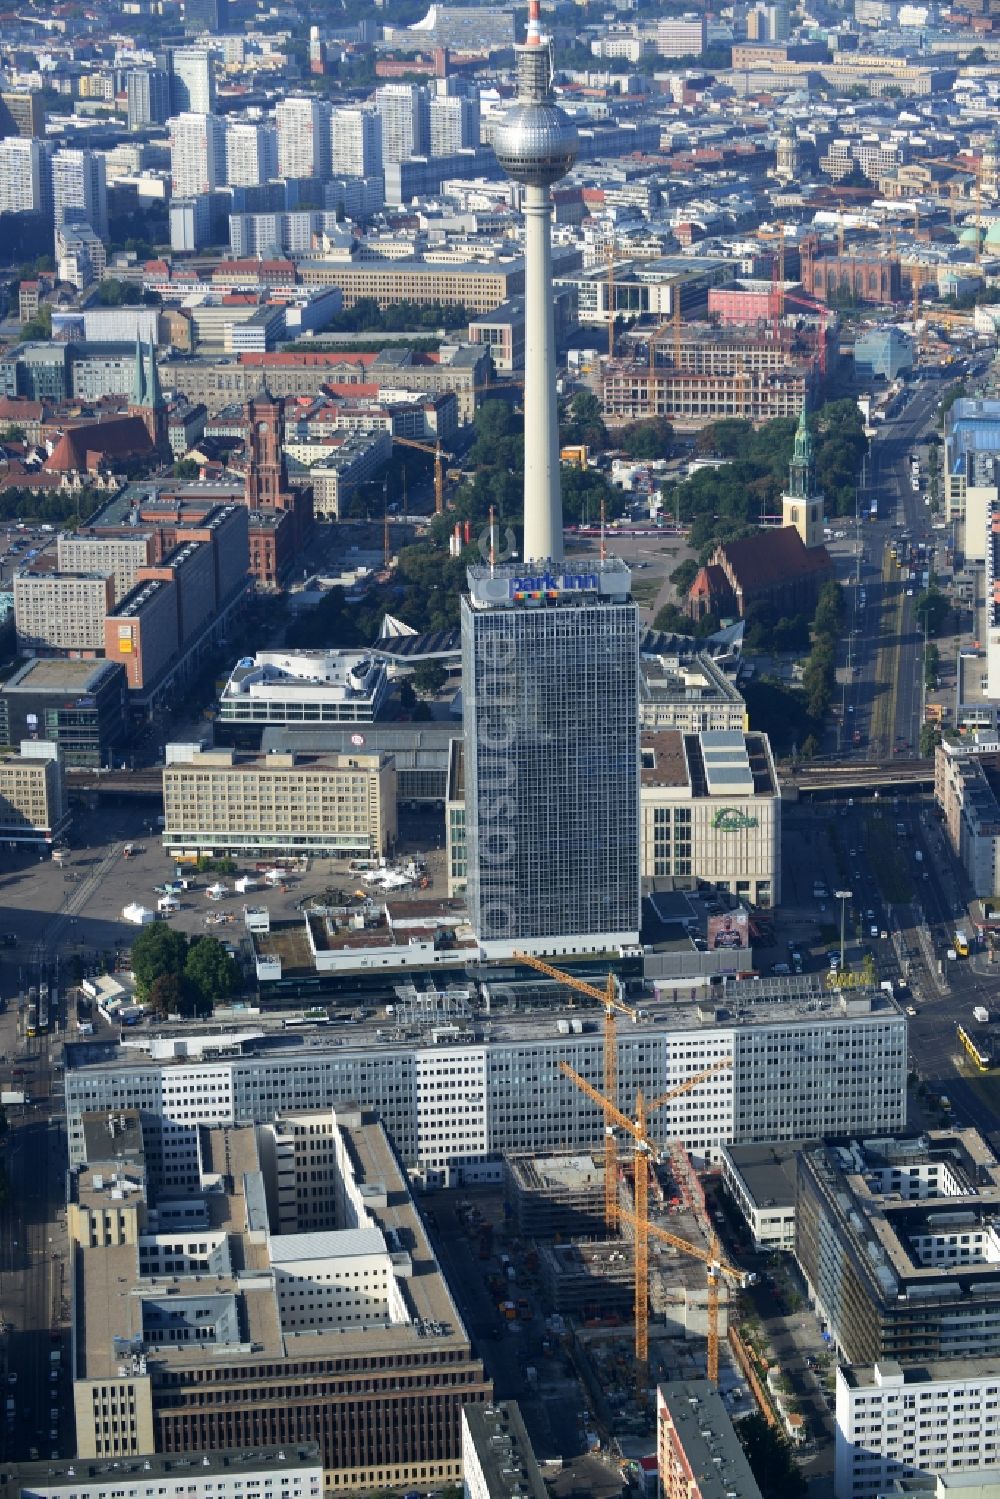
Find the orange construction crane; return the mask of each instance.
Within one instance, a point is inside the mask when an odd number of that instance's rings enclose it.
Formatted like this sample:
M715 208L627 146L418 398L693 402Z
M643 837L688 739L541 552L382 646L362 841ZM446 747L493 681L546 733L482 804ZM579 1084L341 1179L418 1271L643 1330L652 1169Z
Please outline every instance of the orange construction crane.
M613 1105L617 1105L617 1081L618 1075L616 1018L618 1013L626 1014L634 1023L638 1020L638 1012L620 998L614 973L608 973L604 991L532 955L515 952L514 959L581 993L586 994L605 1008L603 1067L604 1095ZM615 1232L618 1224L617 1159L617 1141L613 1128L607 1128L605 1135L605 1163L604 1170L605 1222L609 1233Z
M707 1267L707 1378L714 1385L718 1385L719 1351L719 1295L720 1279L726 1278L741 1288L750 1282L745 1273L721 1258L718 1240L713 1233L707 1250L667 1231L656 1224L647 1223L647 1231L655 1238L700 1261ZM627 1218L635 1224L636 1220L626 1213Z
M776 253L772 252L771 278L775 313L775 332L776 338L784 317L785 287L785 225L783 222L773 229L757 229L757 238L767 242L777 241Z
M616 303L615 265L618 258L616 241L613 235L605 250L607 273L608 346L608 358L613 360L615 349Z
M419 450L434 456L434 478L435 514L441 514L444 510L444 471L443 464L444 452L440 440L433 444L399 436L393 436L392 443Z
M628 1215L634 1226L634 1292L635 1352L638 1382L644 1384L648 1361L648 1294L649 1231L648 1193L649 1187L648 1163L656 1148L648 1136L647 1117L666 1103L685 1094L718 1072L732 1066L732 1059L725 1058L687 1079L647 1105L641 1090L636 1093L635 1118L631 1119L564 1061L560 1063L560 1069L581 1091L605 1113L605 1130L618 1126L632 1136L633 1144L633 1192L634 1214Z

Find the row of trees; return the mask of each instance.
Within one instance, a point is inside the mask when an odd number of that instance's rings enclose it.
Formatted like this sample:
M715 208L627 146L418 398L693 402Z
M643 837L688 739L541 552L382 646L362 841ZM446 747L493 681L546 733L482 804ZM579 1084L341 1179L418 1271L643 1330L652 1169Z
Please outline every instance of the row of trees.
M17 485L0 491L0 521L6 522L33 519L46 524L59 525L80 520L89 516L96 507L96 496L94 491L88 488L72 491L37 491Z
M155 922L143 928L132 946L131 961L138 997L160 1016L175 1014L194 1016L209 1014L216 1003L238 992L240 985L240 971L233 958L216 938L205 936L189 940L187 936L165 922Z
M407 331L411 329L429 329L462 327L468 324L471 314L464 306L437 303L421 304L402 302L382 309L375 298L360 298L352 308L345 308L333 317L325 331L330 332Z
M843 599L840 584L830 580L822 589L813 622L813 645L803 671L803 685L809 717L819 725L824 719L833 697L836 680L836 658L843 620Z

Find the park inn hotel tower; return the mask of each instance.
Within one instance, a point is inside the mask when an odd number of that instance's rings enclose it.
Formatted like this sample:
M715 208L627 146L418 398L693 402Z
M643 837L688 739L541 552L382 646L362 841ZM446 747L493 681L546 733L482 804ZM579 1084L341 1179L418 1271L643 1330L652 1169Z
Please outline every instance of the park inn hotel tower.
M577 153L576 129L551 98L551 49L540 33L538 0L531 0L526 43L516 46L518 96L493 139L500 166L525 188L526 288L524 555L520 562L490 560L470 568L462 612L466 824L469 916L486 957L505 957L518 950L550 955L595 952L638 941L640 900L639 844L638 619L629 570L620 560L564 561L552 289L549 186L568 172Z

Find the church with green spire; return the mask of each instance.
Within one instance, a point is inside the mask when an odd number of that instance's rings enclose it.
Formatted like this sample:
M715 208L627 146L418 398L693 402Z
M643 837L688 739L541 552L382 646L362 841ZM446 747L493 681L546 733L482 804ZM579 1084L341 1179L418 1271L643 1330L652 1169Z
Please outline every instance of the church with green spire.
M147 346L137 338L132 393L129 408L129 415L141 417L156 451L166 451L168 446L166 407L159 379L154 343L149 344L147 357Z
M807 549L823 545L823 498L815 489L813 443L808 424L806 405L803 401L794 441L793 454L790 462L788 487L782 498L782 525L796 529Z

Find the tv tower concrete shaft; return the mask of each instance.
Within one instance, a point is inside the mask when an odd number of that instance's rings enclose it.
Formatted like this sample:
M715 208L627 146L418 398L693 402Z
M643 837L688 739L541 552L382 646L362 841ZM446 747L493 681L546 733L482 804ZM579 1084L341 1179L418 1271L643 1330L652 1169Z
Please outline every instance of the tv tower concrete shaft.
M524 453L524 560L562 559L563 535L559 450L554 306L552 293L551 208L549 193L546 186L527 185L524 190L525 239L526 251L525 309L526 325L524 408L525 412Z
M504 172L524 185L526 354L525 371L524 561L562 560L563 536L559 466L558 410L556 400L556 355L551 253L551 202L548 188L570 171L579 148L575 125L553 101L551 93L552 53L541 35L538 0L530 0L527 42L515 47L518 81L518 100L506 113L494 137L495 154Z

